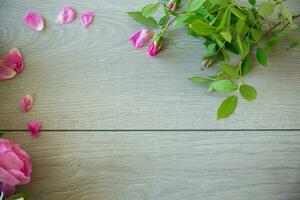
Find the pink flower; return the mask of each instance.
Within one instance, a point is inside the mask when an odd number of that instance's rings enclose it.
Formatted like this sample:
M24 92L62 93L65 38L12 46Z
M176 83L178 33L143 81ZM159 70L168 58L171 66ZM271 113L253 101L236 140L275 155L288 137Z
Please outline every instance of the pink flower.
M22 72L24 69L24 64L23 57L19 50L16 48L12 48L7 54L4 59L5 62L8 67L14 69L18 74Z
M66 7L62 9L58 15L56 21L54 21L58 24L66 24L72 22L76 19L77 14L75 9L71 7Z
M44 28L44 22L42 17L38 14L34 12L28 12L23 18L24 21L27 26L37 31L42 31Z
M36 138L39 136L39 131L41 127L41 123L38 121L30 121L28 124L28 129L32 136Z
M131 41L134 48L141 48L151 39L153 35L153 31L147 29L143 29L138 31L137 32L130 36L129 40Z
M6 80L11 79L16 75L16 71L8 67L3 60L0 60L0 80Z
M12 195L15 191L15 185L21 185L29 183L31 179L32 166L29 155L16 144L9 140L4 139L0 139L0 187L2 183L2 188L0 188L4 193L5 197Z
M86 29L93 21L95 14L92 12L88 11L82 14L80 19L81 21L81 22Z
M20 103L20 107L22 112L27 113L32 107L33 103L33 99L31 95L25 95L22 99Z
M156 40L151 42L147 52L148 52L148 55L151 56L156 56L160 49L161 49L161 45L159 41L158 43Z

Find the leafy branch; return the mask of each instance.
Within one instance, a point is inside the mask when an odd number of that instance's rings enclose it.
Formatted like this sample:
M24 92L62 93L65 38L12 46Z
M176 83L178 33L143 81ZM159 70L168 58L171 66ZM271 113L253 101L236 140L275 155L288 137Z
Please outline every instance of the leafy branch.
M189 78L192 82L202 84L208 84L208 92L216 92L224 94L235 93L239 93L242 98L248 101L254 101L257 96L257 92L255 88L245 83L244 78L251 69L253 64L250 59L250 53L255 52L256 59L261 66L268 67L268 53L272 51L273 47L286 38L290 40L290 45L289 49L296 47L300 42L293 37L293 33L299 30L295 22L300 15L292 15L289 10L285 7L286 0L266 0L258 4L253 0L248 0L249 6L240 5L236 0L191 0L182 2L179 0L171 0L168 2L164 1L160 1L146 5L138 12L129 12L128 14L139 23L161 29L155 37L160 41L171 28L186 27L188 34L194 37L203 39L207 53L203 58L203 68L206 69L210 66L220 62L220 69L216 75L205 77L197 76ZM217 119L223 119L229 117L236 109L238 102L238 94L232 94L221 103L217 113ZM240 56L240 60L234 65L228 64L230 57L230 52ZM163 15L158 22L153 16L162 7Z

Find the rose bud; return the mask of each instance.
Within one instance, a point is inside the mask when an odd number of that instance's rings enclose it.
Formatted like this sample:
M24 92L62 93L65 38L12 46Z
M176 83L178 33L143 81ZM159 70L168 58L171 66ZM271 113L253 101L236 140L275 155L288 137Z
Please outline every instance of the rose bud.
M147 52L148 52L148 55L151 56L156 56L157 52L158 53L162 46L161 43L162 37L162 33L161 33L159 34L158 34L152 42L151 42Z
M153 31L147 29L144 29L140 30L135 33L129 37L130 42L131 41L134 48L140 48L144 47L147 42L151 39L153 35Z
M170 0L168 5L169 9L173 11L177 10L181 1L179 0Z

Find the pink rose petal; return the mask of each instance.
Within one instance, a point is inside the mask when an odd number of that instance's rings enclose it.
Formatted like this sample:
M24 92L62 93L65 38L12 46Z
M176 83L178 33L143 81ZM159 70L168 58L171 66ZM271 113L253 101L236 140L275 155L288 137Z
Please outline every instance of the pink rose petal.
M32 107L33 103L33 99L31 95L25 95L22 99L20 103L20 107L22 112L27 113Z
M77 14L75 9L71 7L66 7L62 9L58 15L56 21L54 21L58 24L66 24L72 22L76 19Z
M38 14L34 12L28 12L23 18L24 21L27 26L37 31L42 31L44 28L44 22L42 17Z
M5 57L4 59L7 66L15 70L18 74L22 72L24 69L24 64L23 57L21 53L17 48L14 48L9 51L9 52Z
M0 60L0 80L7 80L12 78L16 75L16 71L8 67L3 60Z
M82 22L83 26L87 28L93 21L95 14L92 12L88 11L82 14L80 20L81 18L81 24Z
M130 36L129 39L131 42L134 48L141 48L145 46L147 42L151 39L153 35L153 31L146 29L141 29Z
M28 129L32 136L36 138L39 136L39 130L41 127L41 123L38 121L30 121L28 124Z

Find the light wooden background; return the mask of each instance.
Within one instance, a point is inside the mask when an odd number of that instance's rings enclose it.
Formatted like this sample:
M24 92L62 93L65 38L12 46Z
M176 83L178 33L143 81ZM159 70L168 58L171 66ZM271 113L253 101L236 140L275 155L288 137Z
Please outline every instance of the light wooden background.
M34 165L31 184L17 188L21 191L30 192L33 200L97 199L106 200L151 200L155 199L170 200L188 200L195 199L218 200L300 200L300 194L300 48L285 52L286 44L277 47L270 57L270 66L267 70L256 66L247 79L248 83L256 87L259 93L257 101L253 103L241 101L235 115L226 121L215 121L215 111L224 96L207 94L204 87L192 83L185 78L190 76L211 73L215 70L200 71L201 58L204 54L203 42L183 36L184 30L172 31L168 46L155 58L146 57L145 50L133 50L127 39L130 34L141 27L126 16L126 11L136 10L150 0L129 1L123 0L110 1L106 0L68 0L64 1L46 0L0 0L0 55L17 46L23 53L26 65L24 73L12 80L0 83L0 130L6 130L6 137L14 140L30 153ZM62 26L57 25L53 22L61 8L71 4L81 13L87 10L96 11L95 23L88 29L84 29L78 20L74 23ZM24 26L22 16L29 11L36 11L45 17L47 26L44 32L37 33ZM42 120L43 130L39 139L32 139L26 130L27 120ZM33 109L26 115L20 113L18 105L21 97L32 93L36 100ZM300 11L300 0L289 0L288 6L294 14Z

